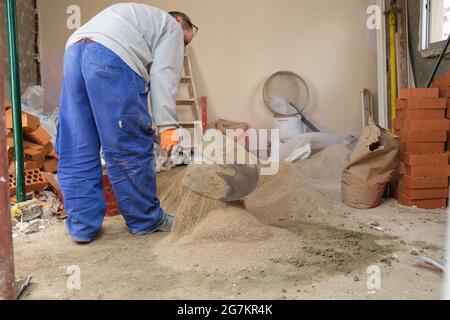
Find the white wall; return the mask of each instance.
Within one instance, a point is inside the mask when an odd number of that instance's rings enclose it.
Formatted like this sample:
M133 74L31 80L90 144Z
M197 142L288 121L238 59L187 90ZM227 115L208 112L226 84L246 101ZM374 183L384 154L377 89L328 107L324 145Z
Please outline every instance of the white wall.
M376 92L376 58L367 41L364 16L368 4L366 0L154 0L144 2L168 10L178 10L186 12L201 29L190 49L199 95L207 95L209 102L209 114L211 122L220 117L238 121L246 121L257 127L270 127L272 114L265 107L262 98L262 87L265 80L273 73L280 70L291 70L302 76L309 84L312 94L312 104L308 112L314 121L337 133L361 129L361 111L360 92L363 87ZM47 109L58 106L64 45L71 31L66 28L66 8L74 3L81 7L83 23L107 6L120 1L101 0L38 0L40 19L40 32L43 84L47 93Z

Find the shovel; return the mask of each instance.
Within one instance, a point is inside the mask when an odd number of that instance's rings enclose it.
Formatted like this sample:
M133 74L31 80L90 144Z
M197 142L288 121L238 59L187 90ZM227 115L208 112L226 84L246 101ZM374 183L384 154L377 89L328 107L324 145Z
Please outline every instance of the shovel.
M237 165L190 165L183 181L183 185L193 191L205 197L224 202L233 202L242 200L254 192L258 186L260 175L259 169L257 165Z

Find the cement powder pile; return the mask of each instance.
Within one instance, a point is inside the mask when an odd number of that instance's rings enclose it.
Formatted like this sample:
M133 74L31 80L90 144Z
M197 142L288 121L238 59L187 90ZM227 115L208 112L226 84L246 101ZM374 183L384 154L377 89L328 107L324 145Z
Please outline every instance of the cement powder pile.
M377 246L372 239L360 234L328 230L324 233L317 232L305 238L301 233L276 225L285 219L300 220L307 215L330 214L340 202L340 178L349 152L345 146L340 145L331 147L302 162L291 164L283 164L278 175L263 178L258 190L243 203L230 205L203 197L181 186L185 171L177 173L170 179L171 183L161 187L160 197L165 211L176 213L176 219L173 231L155 248L159 263L177 270L203 270L209 272L235 272L257 268L263 268L271 263L288 264L298 266L321 265L325 267L335 266L336 270L346 272L357 265L355 258L351 252L367 248L367 252L357 252L358 258L371 258L378 253L384 252L383 248ZM330 243L314 241L316 235L320 239L334 238L334 244L342 240L339 248L330 248ZM348 245L342 247L350 239Z

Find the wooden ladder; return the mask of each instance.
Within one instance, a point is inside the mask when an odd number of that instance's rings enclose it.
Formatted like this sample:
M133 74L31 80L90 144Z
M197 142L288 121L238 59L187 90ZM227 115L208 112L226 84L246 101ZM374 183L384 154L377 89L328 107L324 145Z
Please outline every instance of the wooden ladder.
M202 111L200 106L193 75L191 62L187 50L184 57L184 64L180 87L177 97L177 113L180 126L190 132L192 137L196 134L197 141L191 140L190 142L185 140L183 146L187 148L196 148L201 141L199 140L203 135Z

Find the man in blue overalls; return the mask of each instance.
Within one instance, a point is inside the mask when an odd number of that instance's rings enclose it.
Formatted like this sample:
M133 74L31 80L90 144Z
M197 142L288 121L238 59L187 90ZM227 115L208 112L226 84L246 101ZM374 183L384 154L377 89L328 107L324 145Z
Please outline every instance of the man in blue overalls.
M179 142L175 132L178 122L176 112L176 97L182 73L185 46L191 42L197 29L186 15L180 12L168 13L144 4L127 3L114 5L103 11L74 33L68 41L64 61L64 74L56 148L59 155L58 176L63 193L66 211L68 215L67 226L72 239L79 244L92 242L101 228L106 210L102 183L101 148L106 162L108 174L122 214L131 232L136 235L143 235L159 231L166 232L171 230L173 218L162 210L156 194L155 160L153 152L154 138L153 123L157 126L161 134L162 148L169 152ZM151 95L152 116L149 111L147 99L149 91Z

